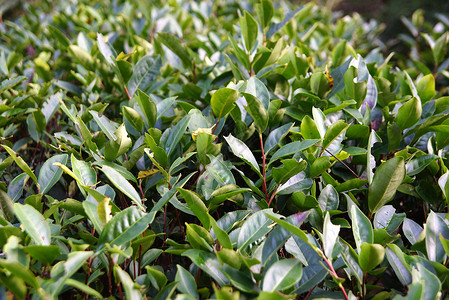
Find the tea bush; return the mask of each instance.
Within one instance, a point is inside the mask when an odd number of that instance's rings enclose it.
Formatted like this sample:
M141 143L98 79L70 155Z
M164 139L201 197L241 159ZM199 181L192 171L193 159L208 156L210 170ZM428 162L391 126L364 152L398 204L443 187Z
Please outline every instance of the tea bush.
M0 248L1 297L31 298L224 299L319 299L441 299L449 292L449 230L446 211L449 198L448 167L449 125L448 66L449 17L440 13L436 24L427 23L419 10L410 19L402 18L411 33L398 38L407 46L405 54L388 53L388 43L377 38L383 27L376 22L363 20L359 15L343 16L311 2L297 7L284 2L256 1L92 1L46 1L23 3L24 12L17 20L0 23L0 134L3 148L0 154Z

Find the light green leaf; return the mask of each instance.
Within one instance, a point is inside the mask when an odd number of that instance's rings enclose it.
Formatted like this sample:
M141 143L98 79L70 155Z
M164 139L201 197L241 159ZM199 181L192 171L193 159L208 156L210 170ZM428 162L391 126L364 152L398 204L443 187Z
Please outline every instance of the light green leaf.
M14 207L14 211L16 216L27 233L37 245L42 245L46 246L50 245L51 240L51 236L50 227L45 218L36 209L29 205L23 205L15 202Z
M120 190L120 191L131 199L140 209L144 210L143 206L142 205L142 201L139 195L132 185L118 172L112 168L108 166L104 165L101 169L103 172L116 188Z
M189 190L188 190L178 187L177 189L195 215L201 222L206 229L209 230L211 225L210 224L210 216L207 208L203 201L201 200L197 194Z
M21 157L16 155L16 152L7 146L6 145L2 145L2 146L9 154L20 168L35 182L39 189L40 189L40 187L37 178L31 169L28 165Z
M261 101L251 94L247 93L242 93L242 94L245 98L247 102L247 106L245 106L245 108L251 116L253 118L255 126L259 133L263 133L268 125L268 115L267 111L261 102Z
M373 269L383 261L385 253L385 249L382 245L378 244L371 244L364 242L361 246L358 260L360 266L364 273L371 271Z
M131 206L121 211L114 216L105 226L98 239L98 245L103 245L104 243L108 243L112 245L124 246L144 232L147 228L149 224L150 215L144 213L135 206Z
M239 98L239 91L228 88L223 88L216 91L212 96L210 102L211 107L214 114L219 120L224 117L235 107L234 102Z
M121 269L119 265L114 265L114 273L117 278L121 283L125 291L125 296L126 294L127 299L137 300L142 299L142 294L128 273Z
M239 19L241 32L245 47L248 53L249 52L250 52L257 40L258 32L258 25L256 21L251 14L250 14L246 11L244 11L244 16L243 16Z

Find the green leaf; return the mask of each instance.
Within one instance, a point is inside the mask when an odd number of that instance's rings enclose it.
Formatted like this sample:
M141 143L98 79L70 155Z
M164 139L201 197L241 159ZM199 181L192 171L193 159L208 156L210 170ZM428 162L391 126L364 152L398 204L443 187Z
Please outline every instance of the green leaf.
M164 32L159 32L158 35L158 40L162 43L168 48L176 55L179 57L183 64L185 68L191 68L192 66L192 59L189 54L189 53L185 47L177 37L172 34Z
M168 280L164 273L158 268L150 266L146 266L145 268L147 271L147 276L150 280L152 284L157 290L161 290L166 284Z
M211 253L201 250L195 249L191 249L193 250L188 250L183 253L182 256L185 256L192 260L193 263L200 268L205 272L221 286L223 286L229 283L229 281L226 277L221 270L221 266L215 254Z
M96 122L101 129L103 133L107 136L110 142L114 142L117 138L114 132L116 131L118 127L116 123L110 121L106 116L102 115L95 111L89 111L89 112L93 117Z
M283 146L277 151L274 153L270 160L268 164L268 166L276 160L283 157L294 154L307 149L315 144L320 141L316 139L311 140L307 139L308 140L301 141L297 141L289 143Z
M280 291L285 290L291 287L297 283L301 279L302 273L302 265L300 261L294 258L284 259L274 263L267 271L264 277L263 286L263 291Z
M216 91L212 96L210 102L211 107L214 114L219 120L224 117L235 107L234 103L239 97L239 91L228 88L223 88Z
M122 106L122 111L123 115L126 119L136 131L140 133L142 131L144 122L140 114L135 110L134 109L127 106ZM154 112L154 116L156 116L156 112ZM156 107L154 104L154 108Z
M252 152L248 147L248 146L238 139L229 134L227 137L224 137L226 141L229 145L230 146L232 151L236 156L240 158L246 163L260 176L262 176L259 166Z
M16 152L7 146L6 145L2 145L2 146L9 154L20 168L35 182L38 187L39 190L40 188L37 178L31 169L28 165L21 157L16 155Z
M413 159L408 162L405 167L406 167L407 175L411 177L416 175L423 171L426 167L430 165L431 163L439 158L438 156L431 154L427 154L429 155L423 155L419 157Z
M281 22L273 24L270 26L265 38L269 39L276 33L280 30L293 19L294 19L296 15L301 14L305 14L307 15L313 7L313 3L309 3L308 5L302 6L304 5L299 6L296 10L292 11L290 11L284 15L284 17Z
M97 182L97 178L95 170L91 167L89 163L86 162L81 160L77 160L73 154L71 156L71 163L73 172L77 178L78 178L81 185L88 186L92 186L96 184Z
M358 261L360 266L365 274L373 269L383 261L385 253L385 249L382 245L376 244L371 244L364 242L361 246Z
M60 293L66 283L66 280L71 278L93 253L93 251L73 251L68 254L67 260L59 262L52 270L50 275L53 281L54 279L54 285L53 283L50 290L53 297L54 297Z
M187 129L188 125L190 121L190 115L186 115L173 127L167 139L165 146L166 151L168 156L170 156L173 152L179 145L179 143L181 139L185 133Z
M67 280L66 278L65 284L73 287L85 293L93 296L97 298L102 299L103 297L99 292L85 284L77 280L76 280L69 278Z
M118 189L124 194L130 198L139 208L143 210L142 201L139 195L132 185L118 172L114 169L108 166L104 165L101 169L102 171L117 189Z
M183 179L176 183L176 185L172 187L169 191L165 192L161 198L156 203L148 214L149 216L150 214L149 221L147 221L151 224L153 222L157 212L163 208L172 197L176 194L178 186L179 187L183 187L188 181L195 173L195 172L184 177Z
M372 226L370 221L367 216L363 214L363 212L353 203L348 205L349 214L352 222L352 229L358 253L360 253L361 249L361 245L365 242L370 244L374 243L374 234Z
M272 173L273 177L277 184L283 184L289 180L292 177L302 171L307 167L307 161L303 160L299 162L295 159L285 159L280 161L284 165L278 168L274 168L272 169Z
M310 81L311 91L316 95L321 98L324 98L325 94L329 91L330 91L330 85L328 77L323 73L321 72L316 72L310 77Z
M17 218L21 223L24 229L27 233L32 239L36 245L42 245L46 246L50 245L51 240L51 236L50 227L46 220L36 209L29 205L23 205L15 202L14 207L14 211Z
M419 96L423 104L430 100L436 95L435 88L435 80L433 75L432 74L428 74L421 78L416 87Z
M422 112L422 107L421 102L418 98L414 97L409 100L400 107L397 114L396 118L396 122L399 126L403 130L411 127L417 123L420 120Z
M177 189L195 215L200 221L207 230L209 230L211 226L210 222L210 218L207 207L197 194L189 190L184 189L178 187Z
M102 34L101 33L97 33L97 44L99 49L101 53L109 64L114 65L114 63L115 55L113 54L112 50L109 46L104 40L104 38Z
M272 2L269 0L263 0L258 4L256 4L255 9L257 13L258 20L264 30L267 26L268 26L274 14L274 8Z
M336 190L332 185L328 184L325 188L322 189L320 194L317 200L322 212L330 211L334 210L338 210L339 204L339 196L337 191Z
M444 239L449 239L449 229L447 225L443 219L435 213L432 210L428 216L425 228L425 240L427 256L430 261L434 261L442 263L445 258L445 253L444 248L440 240L440 234Z
M43 246L45 245L30 245L26 247L24 247L24 251L26 252L33 258L45 265L51 265L58 255L60 254L61 250L59 246L55 245Z
M1 189L0 190L0 207L2 215L8 222L11 222L14 218L14 204L9 195Z
M7 79L2 81L0 87L0 94L7 90L12 88L17 85L21 82L27 79L27 77L25 76L19 76L12 79Z
M8 186L7 195L11 198L12 202L17 202L22 195L23 194L23 190L29 178L29 177L26 173L22 173L17 176L10 182ZM11 160L12 162L12 159L10 156Z
M265 155L266 155L276 148L276 147L288 133L291 128L293 127L293 123L287 123L271 131L265 141L264 146Z
M123 154L127 153L127 151L131 148L132 144L132 140L128 136L124 123L113 133L116 139L108 141L105 146L104 154L106 160L110 161L114 161L118 157Z
M251 50L256 43L258 34L258 25L256 21L253 16L246 11L244 11L244 15L239 19L240 27L241 32L245 47L247 51L247 52L251 52Z
M193 275L181 266L177 264L177 273L176 271L175 281L179 282L179 284L176 288L182 293L184 293L189 295L196 299L200 298L199 297L197 290L197 285L193 276Z
M319 157L314 161L310 167L309 174L310 178L314 178L319 176L324 172L328 170L331 166L330 157L326 156L322 156L320 157Z
M88 70L94 71L96 65L94 59L90 54L89 52L79 46L75 45L71 45L68 47L68 51L69 51L71 56L75 58L82 66Z
M400 282L404 285L409 285L412 281L412 277L408 265L405 261L404 255L401 249L397 245L393 244L388 244L386 250L386 257L398 278Z
M131 278L129 274L123 270L121 269L119 265L114 265L113 267L114 273L117 278L121 283L124 289L126 297L129 299L133 299L139 300L137 299L142 299L142 295L138 287Z
M247 102L247 106L245 106L245 108L251 116L253 118L255 126L259 133L263 133L268 125L268 115L267 111L261 102L261 101L251 94L246 93L242 93L242 94L245 98Z
M213 229L213 232L217 238L223 248L228 249L233 249L232 243L228 235L224 230L219 227L217 223L213 217L209 216L212 229Z
M333 251L338 238L338 237L340 230L340 225L333 225L330 219L330 214L327 212L324 219L323 229L323 233L322 237L323 241L323 247L325 255L330 259L332 259L333 255Z
M345 123L341 120L338 120L338 121L334 123L327 129L323 139L323 144L322 142L323 149L327 149L333 142L337 140L338 137L345 133L345 132L349 126L349 125ZM332 153L335 154L337 153Z
M114 216L105 226L98 239L98 245L103 245L104 243L108 243L112 245L124 246L144 232L147 228L149 224L150 214L145 214L135 206L131 206L121 211Z
M238 239L238 249L241 251L245 249L248 246L266 235L271 229L269 226L272 222L266 214L273 214L272 209L267 209L256 212L247 219L242 226L239 232Z
M243 272L235 269L225 264L222 270L224 275L229 279L230 283L238 289L244 292L253 294L259 292L259 289L256 284L250 272Z
M31 270L26 267L20 263L18 262L11 262L4 259L0 260L0 266L13 274L24 281L29 285L35 289L39 289L39 283L37 279L31 271Z
M156 81L156 77L160 75L160 70L162 66L162 61L160 57L155 58L149 55L146 55L141 58L133 68L132 76L127 83L127 87L129 94L131 97L135 94L138 89L145 91Z
M136 97L134 98L138 104L143 114L146 125L150 128L154 127L156 123L157 119L157 107L155 103L150 99L150 97L140 90L139 89Z
M302 119L301 124L301 133L305 139L321 139L321 137L317 127L315 121L307 115Z
M403 157L396 157L387 161L380 166L376 171L372 182L370 185L368 195L368 205L372 214L377 211L383 206L390 201L391 201L395 194L397 189L402 182L405 176L405 163Z
M50 190L58 181L62 175L63 170L53 163L59 163L65 165L68 159L68 154L61 154L59 155L55 155L48 159L42 166L39 172L38 182L41 188L41 194L45 194L50 191Z

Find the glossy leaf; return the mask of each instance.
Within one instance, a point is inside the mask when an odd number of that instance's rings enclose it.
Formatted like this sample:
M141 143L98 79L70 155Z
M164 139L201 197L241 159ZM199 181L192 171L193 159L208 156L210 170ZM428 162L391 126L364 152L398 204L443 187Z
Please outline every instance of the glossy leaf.
M192 67L192 60L186 48L185 47L178 38L173 35L169 33L163 32L159 32L158 35L158 39L168 48L179 57L182 62L184 66L189 68Z
M382 262L384 258L385 253L385 249L382 245L376 244L371 244L363 242L360 248L360 252L358 260L361 268L365 273L370 271Z
M252 152L248 147L248 146L238 139L229 134L227 137L224 137L226 141L231 148L232 152L238 157L242 159L246 163L256 172L261 176L261 174L259 166Z
M211 226L210 223L210 218L207 207L197 194L191 191L181 188L177 188L179 192L186 202L187 204L191 209L207 230L209 230Z
M251 14L250 14L246 11L244 11L244 15L239 19L241 32L245 47L248 53L249 52L250 52L256 42L258 34L258 25L256 21Z
M268 269L263 282L263 291L281 291L286 289L292 286L300 280L302 275L302 265L300 261L296 259L284 259L275 263Z
M41 245L46 246L50 245L51 240L51 236L50 227L43 216L39 213L36 209L29 205L24 205L16 203L14 206L14 212L17 218L21 223L27 234L32 238L33 242L37 245Z
M38 178L38 182L41 188L41 194L45 194L55 185L62 175L63 170L53 163L59 163L65 165L67 162L68 158L67 154L62 154L60 155L56 155L48 159L42 166L40 170Z
M119 189L122 193L129 197L139 208L143 209L142 202L142 201L136 190L134 188L121 174L112 168L108 166L104 165L101 169L106 176L112 183L115 187Z
M228 88L223 88L218 90L213 94L210 102L212 110L217 118L220 119L224 117L235 107L234 103L235 103L239 96L239 91Z
M156 78L160 73L160 69L162 65L162 61L160 57L154 58L149 55L145 55L147 56L142 57L133 68L132 76L129 80L127 84L127 88L130 96L134 95L138 89L144 91L154 82Z
M377 211L383 206L390 201L391 201L395 194L397 189L402 182L405 175L405 165L403 157L395 157L382 164L376 171L372 182L369 188L368 198L368 202L369 208L372 213Z

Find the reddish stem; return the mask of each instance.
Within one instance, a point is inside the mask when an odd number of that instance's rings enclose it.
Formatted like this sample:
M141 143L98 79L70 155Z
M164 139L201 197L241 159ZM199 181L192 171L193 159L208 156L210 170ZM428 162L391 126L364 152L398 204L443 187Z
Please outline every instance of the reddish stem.
M124 88L127 95L128 99L131 99L131 97L126 86Z
M323 255L323 259L329 267L331 272L334 277L338 279L340 278L336 272L330 260ZM341 283L338 284L343 293L346 300L349 300L349 298L346 292Z

